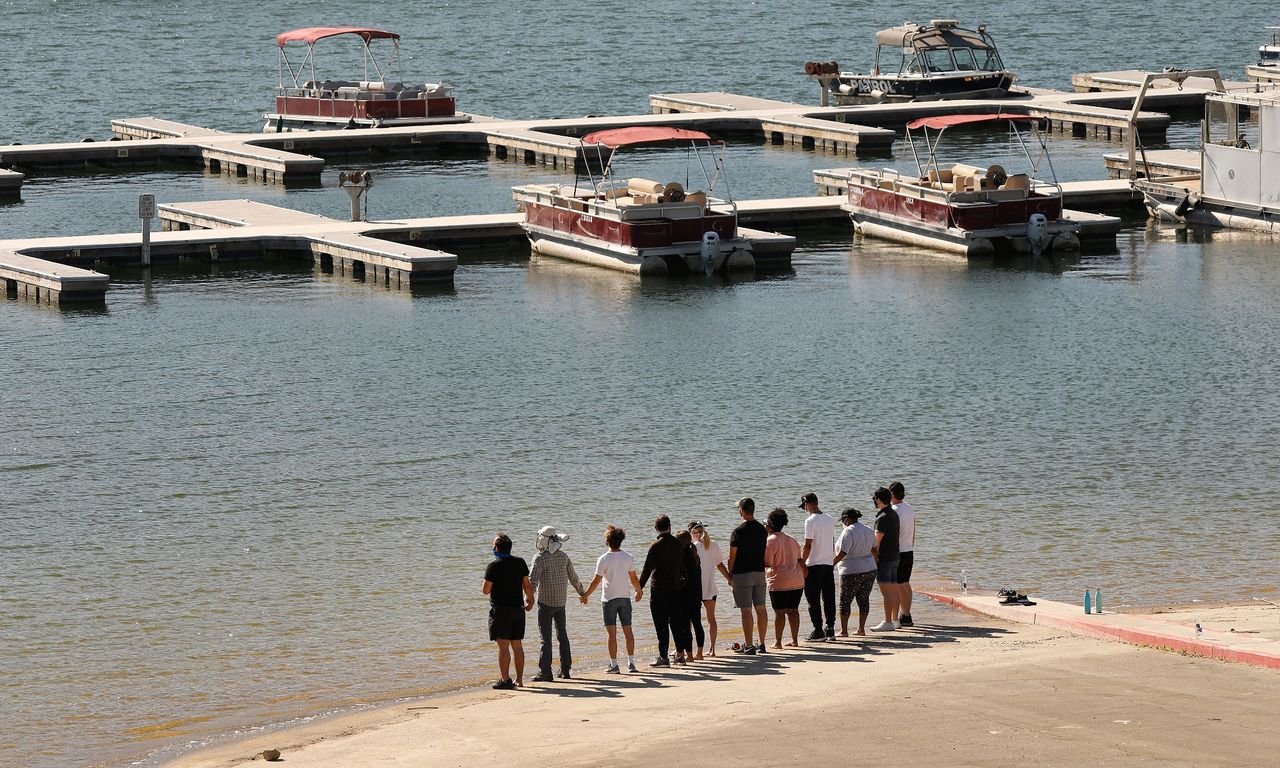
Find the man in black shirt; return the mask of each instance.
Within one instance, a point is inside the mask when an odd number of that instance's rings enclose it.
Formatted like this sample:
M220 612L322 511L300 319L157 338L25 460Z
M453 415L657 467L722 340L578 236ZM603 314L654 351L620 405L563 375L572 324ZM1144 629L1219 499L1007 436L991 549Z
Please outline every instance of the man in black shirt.
M642 590L652 576L654 585L650 591L650 609L658 639L659 657L650 665L656 667L670 667L670 662L668 658L670 635L674 635L678 649L689 646L690 625L684 601L682 597L682 587L687 576L686 563L686 547L671 534L671 524L667 515L661 515L655 520L656 539L649 548L639 581ZM678 656L677 663L684 664L683 656Z
M501 677L492 687L501 690L513 689L523 685L524 655L522 644L525 628L525 613L533 609L534 595L526 562L521 558L511 556L512 540L505 534L499 534L493 542L492 553L495 559L486 567L482 593L490 597L489 629L490 639L498 643L498 660ZM516 677L514 683L510 676L510 664L512 655L515 661Z
M877 581L881 593L886 618L883 622L871 628L872 631L891 631L898 628L895 622L900 600L899 592L896 586L900 554L900 519L891 504L891 492L882 486L873 493L872 500L878 510L874 527L876 539L876 545L873 549L877 564Z
M738 501L738 512L743 522L731 533L728 567L735 604L740 610L745 643L741 651L747 654L765 653L764 645L767 617L765 602L767 591L764 556L768 534L763 525L754 519L754 501L749 496ZM754 646L752 616L753 610L760 643Z

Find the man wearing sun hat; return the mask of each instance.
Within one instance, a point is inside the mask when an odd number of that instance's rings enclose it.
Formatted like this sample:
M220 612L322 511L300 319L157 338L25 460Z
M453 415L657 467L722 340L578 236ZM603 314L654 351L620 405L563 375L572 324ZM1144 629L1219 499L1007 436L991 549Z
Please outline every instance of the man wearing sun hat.
M538 674L532 679L536 682L550 682L554 679L551 668L552 644L552 627L554 625L559 645L561 678L569 678L572 664L570 644L566 627L567 588L570 583L581 597L585 591L562 544L569 539L568 534L561 534L553 526L546 526L539 530L537 540L537 554L534 558L529 579L537 595L538 622L541 638Z

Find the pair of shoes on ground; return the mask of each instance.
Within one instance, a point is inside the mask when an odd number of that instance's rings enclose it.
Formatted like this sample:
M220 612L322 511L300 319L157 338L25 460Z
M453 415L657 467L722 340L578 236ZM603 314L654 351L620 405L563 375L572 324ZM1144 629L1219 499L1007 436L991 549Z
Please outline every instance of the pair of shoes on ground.
M1001 597L1000 604L1005 605L1033 606L1038 603L1029 599L1025 594L1019 593L1014 590L1006 590L1002 589L997 595Z
M513 680L509 679L499 680L491 687L496 690L513 690L517 687Z
M874 632L883 632L894 631L900 627L894 622L886 620L868 629Z
M540 671L537 675L532 678L533 682L554 682L555 677L549 673ZM559 679L571 679L570 671L566 669L562 669L559 673Z
M809 641L825 641L835 639L835 632L834 627L829 627L824 630L822 629L815 629L805 638Z
M744 645L735 644L734 652L745 655L753 655L764 654L767 652L764 644L762 643L757 645Z
M613 664L606 668L605 672L612 674L620 674L621 670L618 664ZM633 662L628 662L628 672L633 673L639 672Z

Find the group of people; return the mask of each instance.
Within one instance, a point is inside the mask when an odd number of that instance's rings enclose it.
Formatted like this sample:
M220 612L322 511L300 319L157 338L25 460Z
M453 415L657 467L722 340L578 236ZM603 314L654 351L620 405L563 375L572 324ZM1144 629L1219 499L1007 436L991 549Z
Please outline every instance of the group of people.
M609 654L608 673L622 673L617 636L620 626L625 643L627 672L636 672L633 606L649 588L649 606L658 641L658 654L650 667L671 667L717 655L718 575L726 581L740 614L745 643L734 643L733 651L748 655L766 654L767 600L774 610L774 648L799 645L799 604L804 597L813 629L806 639L820 642L836 638L836 582L839 575L839 637L848 637L853 603L859 608L856 635L866 635L872 585L879 585L885 618L869 631L886 632L914 625L911 617L915 514L899 481L875 490L870 498L877 512L872 527L863 523L860 510L848 506L840 515L841 530L837 535L835 519L822 510L813 492L802 495L803 542L784 531L791 522L786 509L774 508L762 523L755 519L755 502L750 497L739 500L736 509L741 520L728 539L728 558L702 522L696 520L674 533L668 515L659 515L654 524L656 534L637 576L635 558L621 548L626 536L624 529L610 525L603 536L608 550L597 558L593 579L584 587L562 545L570 538L549 525L539 530L532 567L512 553L511 537L501 533L493 540L493 561L486 567L483 592L490 597L489 634L498 647L500 677L494 689L512 689L523 685L525 616L536 604L541 643L535 683L571 677L572 655L565 617L570 586L583 604L599 589ZM559 648L559 670L552 670L553 629Z

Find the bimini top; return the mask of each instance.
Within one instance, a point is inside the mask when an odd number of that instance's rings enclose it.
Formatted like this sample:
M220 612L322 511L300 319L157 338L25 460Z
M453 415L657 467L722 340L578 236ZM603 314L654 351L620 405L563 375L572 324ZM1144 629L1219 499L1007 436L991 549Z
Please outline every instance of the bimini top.
M632 145L676 141L703 140L712 141L711 137L702 132L666 126L636 126L598 131L588 134L582 138L583 144L603 145L612 148Z
M1009 113L991 113L989 114L976 114L968 115L958 114L918 118L907 123L906 127L913 130L924 127L938 130L957 125L986 122L1005 121L1030 121L1038 119L1028 115Z
M399 34L383 30L367 28L347 27L314 27L310 28L302 28L282 33L277 36L277 43L281 47L290 42L304 42L310 46L319 40L337 35L351 34L360 36L366 43L374 39L400 39Z
M877 45L919 50L929 48L946 47L950 48L961 47L981 49L991 49L992 45L981 33L954 26L954 22L935 22L934 25L927 26L911 23L877 32L876 41Z

